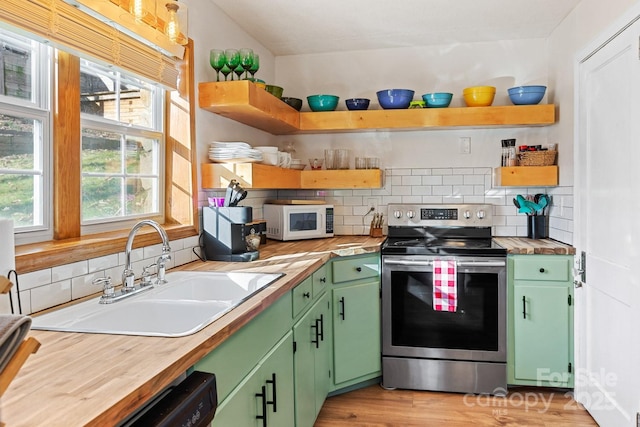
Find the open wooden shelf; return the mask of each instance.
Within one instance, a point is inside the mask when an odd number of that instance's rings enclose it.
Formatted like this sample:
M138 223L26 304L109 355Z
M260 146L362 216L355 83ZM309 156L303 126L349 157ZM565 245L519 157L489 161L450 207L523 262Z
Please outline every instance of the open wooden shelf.
M453 108L431 108L396 110L334 111L330 112L298 112L285 103L249 81L230 81L226 82L204 82L199 84L199 106L204 109L276 135L302 133L352 132L372 130L399 130L440 129L463 127L485 128L490 127L544 126L555 123L555 108L553 104L518 106L467 107Z
M378 169L354 170L305 170L301 171L256 163L203 163L201 167L202 171L202 187L206 189L226 188L231 180L235 179L243 188L272 189L336 189L359 188L382 188L382 170Z
M496 168L494 176L496 186L558 186L558 166L553 166L528 166L502 167Z

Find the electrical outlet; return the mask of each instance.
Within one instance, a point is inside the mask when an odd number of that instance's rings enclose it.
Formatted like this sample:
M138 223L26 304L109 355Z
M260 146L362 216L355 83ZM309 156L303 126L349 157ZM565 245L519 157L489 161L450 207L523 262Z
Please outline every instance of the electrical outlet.
M460 140L460 153L463 154L470 154L471 152L471 138L469 137L460 137L459 142Z
M377 211L378 205L377 203L377 199L373 198L368 198L367 201L367 207L369 212L376 211Z

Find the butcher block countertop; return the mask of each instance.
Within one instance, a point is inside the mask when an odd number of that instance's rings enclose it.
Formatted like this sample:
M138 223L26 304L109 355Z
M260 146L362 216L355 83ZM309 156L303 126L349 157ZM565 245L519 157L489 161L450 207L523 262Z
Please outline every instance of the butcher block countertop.
M0 421L7 426L55 426L114 425L126 418L226 339L331 258L379 251L383 238L371 238L367 236L343 236L334 238L287 242L270 241L260 248L260 260L244 263L208 262L194 262L174 270L223 271L238 270L269 273L282 272L286 275L213 323L196 334L180 338L144 337L117 335L55 332L31 330L28 335L36 338L42 344L37 353L30 356L0 400Z
M550 239L532 239L520 237L495 237L493 240L499 245L506 249L508 254L540 254L563 255L571 255L575 254L575 248L569 245Z

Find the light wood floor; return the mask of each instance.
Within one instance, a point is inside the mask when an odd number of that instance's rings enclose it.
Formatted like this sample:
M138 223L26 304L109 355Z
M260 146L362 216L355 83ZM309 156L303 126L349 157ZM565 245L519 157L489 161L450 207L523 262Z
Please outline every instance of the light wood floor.
M380 427L471 426L475 427L492 426L551 426L555 427L586 426L598 426L586 410L569 396L566 390L546 389L523 387L510 387L507 397L485 396L405 390L384 390L378 384L358 390L327 398L314 427L343 426Z

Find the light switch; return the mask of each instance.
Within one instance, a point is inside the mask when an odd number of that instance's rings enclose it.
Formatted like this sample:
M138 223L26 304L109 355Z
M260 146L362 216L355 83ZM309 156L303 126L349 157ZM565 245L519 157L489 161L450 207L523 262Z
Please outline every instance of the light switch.
M469 137L460 137L460 153L463 154L470 154L471 152L471 138Z

